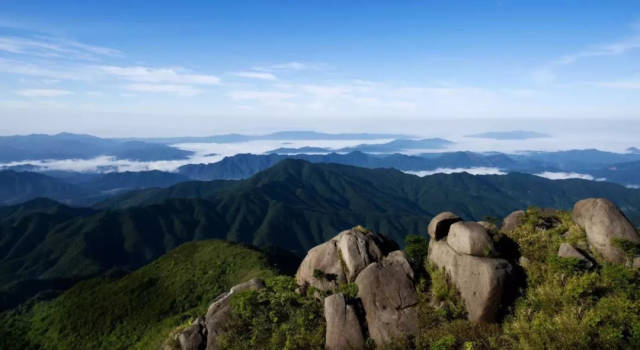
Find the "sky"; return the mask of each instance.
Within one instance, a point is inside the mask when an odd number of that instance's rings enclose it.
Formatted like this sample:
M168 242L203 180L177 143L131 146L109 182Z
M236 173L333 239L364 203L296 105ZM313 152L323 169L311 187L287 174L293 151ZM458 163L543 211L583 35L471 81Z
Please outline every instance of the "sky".
M529 129L554 130L555 120L562 119L565 126L598 119L614 133L640 129L640 5L639 1L507 1L164 1L57 1L1 0L0 5L0 135L69 132L86 133L102 136L150 136L207 135L231 132L260 133L281 130L304 129L333 132L402 132L429 134L429 130L473 125L486 129L515 128L523 124Z

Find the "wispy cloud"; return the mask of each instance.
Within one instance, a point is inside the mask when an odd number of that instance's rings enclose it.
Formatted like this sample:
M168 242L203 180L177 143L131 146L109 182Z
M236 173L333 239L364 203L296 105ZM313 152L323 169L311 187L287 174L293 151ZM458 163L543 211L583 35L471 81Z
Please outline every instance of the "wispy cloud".
M556 78L555 70L561 67L573 64L581 60L597 57L606 57L623 55L633 50L640 49L640 34L637 33L640 29L635 28L636 33L623 39L609 43L596 45L586 49L564 55L552 60L540 67L533 70L531 77L533 81L540 83L548 83L554 81Z
M289 62L255 67L252 69L259 71L273 72L274 71L293 71L316 70L320 69L325 65L317 63L309 63L293 61Z
M189 85L169 84L151 84L140 83L136 84L125 85L125 89L131 91L153 93L165 93L174 94L180 96L193 96L201 93L201 90Z
M62 39L47 37L30 37L0 36L0 51L16 54L69 59L95 60L100 56L121 56L121 52L115 49L104 47L85 44L74 40Z
M277 80L276 76L274 74L267 72L255 72L248 71L244 72L237 72L231 73L234 75L240 77L252 79L267 80L274 81L272 80Z
M99 66L98 68L103 72L116 77L131 81L151 83L191 84L202 85L215 85L220 83L220 79L214 75L194 74L187 70L182 68L153 68L142 66L123 67L119 66Z
M55 97L69 95L73 94L73 92L67 90L57 89L24 89L22 90L16 90L16 94L23 96L30 97Z

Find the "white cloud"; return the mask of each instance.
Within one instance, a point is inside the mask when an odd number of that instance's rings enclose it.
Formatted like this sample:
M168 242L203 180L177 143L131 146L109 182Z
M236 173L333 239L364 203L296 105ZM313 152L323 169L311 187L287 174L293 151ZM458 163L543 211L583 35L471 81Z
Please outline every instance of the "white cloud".
M153 68L141 66L122 67L118 66L99 66L98 68L103 72L116 77L132 81L150 83L194 84L199 85L214 85L220 83L220 79L214 75L192 74L184 69L164 68Z
M55 97L69 95L73 94L73 92L67 90L55 89L22 89L15 92L19 95L30 97Z
M640 35L637 35L615 42L603 45L600 45L593 48L562 56L553 63L563 65L570 64L585 58L603 56L614 56L624 54L629 51L640 48Z
M135 84L126 85L125 89L130 91L154 93L167 93L174 94L180 96L193 96L198 94L202 92L202 91L189 85L169 84L148 84L141 83Z
M247 71L249 72L237 72L231 73L234 75L240 77L253 79L266 80L277 80L276 76L271 73L265 72L253 72Z
M606 178L594 178L592 175L573 172L552 172L549 171L536 174L534 175L538 176L553 180L574 179L580 179L594 181L606 181Z
M0 51L4 51L12 54L31 55L42 57L51 57L67 59L71 58L73 59L94 60L101 56L121 56L120 51L111 48L89 45L71 40L46 37L25 38L9 36L0 36Z
M497 168L489 167L475 167L471 168L438 168L434 170L412 171L402 171L409 174L416 175L422 177L437 174L444 174L463 173L465 172L474 175L506 175L507 173Z
M314 70L318 70L324 65L316 63L306 63L294 61L290 62L282 63L278 64L274 64L266 66L260 66L252 68L259 71L268 71L266 72L275 71L293 71Z
M280 104L294 97L295 95L291 93L278 91L264 91L242 90L232 91L228 94L233 100L242 101L254 100L265 104Z
M634 35L618 41L606 44L597 45L587 49L564 55L555 59L536 69L531 72L531 79L537 83L550 83L556 79L556 74L554 70L562 66L569 65L581 60L596 57L619 56L627 53L633 50L640 49L640 35L634 33Z

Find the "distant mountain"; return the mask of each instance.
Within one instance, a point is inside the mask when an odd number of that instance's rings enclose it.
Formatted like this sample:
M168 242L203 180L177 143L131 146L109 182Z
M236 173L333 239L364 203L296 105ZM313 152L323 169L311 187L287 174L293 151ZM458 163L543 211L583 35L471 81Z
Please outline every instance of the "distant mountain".
M272 154L290 154L313 153L329 153L333 151L329 148L317 147L306 147L292 148L282 147L266 152Z
M112 139L105 139L87 135L62 133L54 135L37 134L21 136L0 136L0 162L10 162L30 160L65 159L88 159L104 155L124 159L145 161L185 159L193 153L165 145L136 141L124 141Z
M169 144L188 143L232 143L253 141L260 140L362 140L383 139L406 138L411 136L400 134L378 133L324 133L312 131L283 131L261 135L252 135L232 134L218 135L199 137L180 137L158 138L126 139L129 140L139 140L147 142L152 142Z
M386 143L376 144L362 144L351 147L347 147L337 150L339 152L350 152L355 151L377 153L391 153L417 149L442 149L454 143L451 141L439 138L431 138L429 139L422 139L418 140L406 139L397 139Z
M553 167L562 171L587 172L605 167L610 165L627 162L640 161L640 154L628 153L618 153L596 150L598 149L587 149L583 150L572 150L552 152L544 152L536 151L526 152L517 156L512 156L515 160L522 159L526 159L536 161Z
M28 284L36 292L30 281L72 281L100 274L114 268L128 270L141 266L184 242L214 238L246 243L261 247L274 246L300 253L325 240L346 227L361 224L378 232L385 232L400 244L406 234L425 234L427 221L440 211L451 210L473 220L482 219L486 216L502 217L514 210L531 206L569 208L579 199L593 196L609 198L619 205L635 223L640 223L640 191L609 183L578 180L553 181L535 176L515 173L503 176L475 176L463 173L447 175L441 174L421 178L391 169L369 169L333 164L314 164L298 160L286 160L243 181L186 182L164 189L150 189L131 192L111 199L95 207L103 210L73 216L41 215L37 221L27 214L0 225L0 237L30 237L24 249L18 249L16 239L1 240L0 251L7 252L0 257L0 285ZM27 227L15 229L15 220L21 220ZM29 230L29 223L40 222Z
M488 132L480 133L476 134L466 135L466 137L479 138L483 138L499 140L523 140L535 138L544 138L550 136L547 134L537 132L529 131L516 130L514 131L508 131Z
M611 165L601 169L591 171L590 174L597 178L605 178L609 181L623 184L631 186L640 186L640 161L635 161L633 162L619 163Z
M391 168L416 171L443 168L495 167L513 170L540 169L535 162L524 161L518 162L503 154L485 154L469 152L454 152L427 154L419 156L413 156L398 154L374 155L356 151L345 154L334 153L326 154L292 154L288 155L272 154L265 155L241 154L225 158L219 162L207 164L192 164L179 167L178 172L193 179L206 181L220 179L241 179L246 178L268 168L285 159L300 159L315 163L333 163L370 168Z
M24 202L37 197L47 197L63 203L78 205L90 205L104 199L109 196L131 190L155 187L167 187L190 179L179 174L157 171L110 173L101 174L66 172L50 172L46 174L24 171L5 170L0 172L0 205L6 205Z
M157 187L168 187L184 181L189 181L190 179L180 174L165 172L155 170L153 171L131 172L115 172L98 175L85 182L80 182L79 185L92 190L104 192L107 191L117 191Z
M8 170L0 171L0 205L5 205L23 202L39 197L47 197L57 201L69 203L75 201L80 198L87 198L93 196L94 192L81 187L69 184L61 180L53 178L49 176L31 172L19 172Z

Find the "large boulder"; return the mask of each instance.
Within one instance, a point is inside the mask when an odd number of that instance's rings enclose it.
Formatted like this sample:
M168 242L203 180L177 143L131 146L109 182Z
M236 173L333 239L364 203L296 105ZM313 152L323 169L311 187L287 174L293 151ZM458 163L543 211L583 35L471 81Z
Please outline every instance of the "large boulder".
M230 313L230 302L232 295L245 290L256 290L265 288L264 280L259 279L254 279L232 287L229 292L224 293L217 297L209 307L205 317L205 324L207 332L206 345L206 350L213 350L217 348L217 338L225 329L228 325Z
M615 242L616 240L627 241L636 244L640 244L640 236L626 217L613 203L606 199L602 198L589 198L578 201L574 206L572 213L572 220L585 230L588 242L591 248L609 262L622 264L626 262L626 257L624 252Z
M379 261L389 252L399 248L394 242L382 236L357 227L342 232L330 240L311 249L304 258L296 274L296 280L299 285L308 285L322 291L335 290L339 284L354 281L359 273L370 264Z
M520 223L521 218L526 214L523 210L518 210L511 213L506 217L503 220L502 226L501 227L501 231L504 232L508 232L506 233L513 231Z
M362 330L354 306L348 304L343 294L339 293L326 297L324 301L324 312L326 323L325 349L330 350L338 350L349 349L356 350L365 348L365 341Z
M358 287L358 296L361 300L366 316L366 320L370 336L378 346L389 343L395 339L416 334L417 330L418 320L416 307L418 300L413 280L413 272L403 252L397 251L391 253L380 262L370 264L358 275L355 281Z
M455 222L450 228L446 240L450 247L459 253L482 257L489 256L494 249L493 242L486 230L481 224L474 222Z
M433 240L438 240L444 238L448 234L450 226L455 223L463 220L458 216L451 212L442 212L433 218L428 225L428 233Z
M506 260L500 259L473 256L456 252L446 241L432 241L429 245L429 252L428 259L438 267L445 270L451 281L459 291L467 312L469 320L475 322L493 322L501 305L503 295L509 281L508 277L512 271L512 267Z

